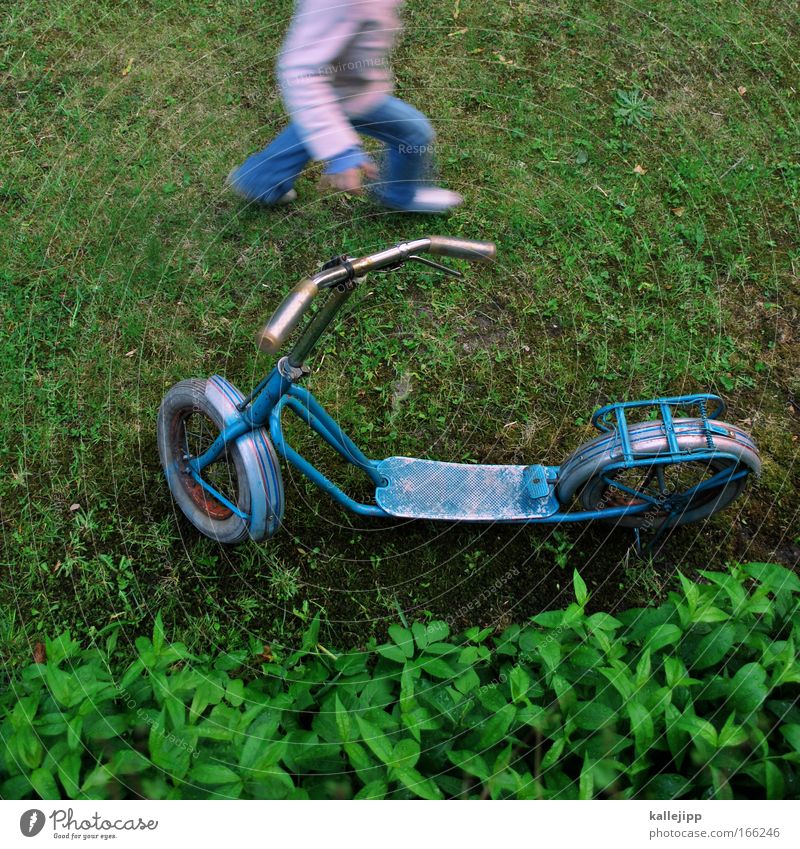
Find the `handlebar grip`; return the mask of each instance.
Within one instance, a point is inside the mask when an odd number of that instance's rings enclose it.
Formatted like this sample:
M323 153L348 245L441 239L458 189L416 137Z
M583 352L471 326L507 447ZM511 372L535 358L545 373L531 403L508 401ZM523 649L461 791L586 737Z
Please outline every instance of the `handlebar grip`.
M429 252L433 254L481 262L487 262L493 260L496 256L496 247L495 242L470 240L443 236L431 236Z
M260 350L264 352L274 354L278 352L297 325L319 290L317 284L309 278L297 284L293 290L286 296L259 334L257 338L257 344Z

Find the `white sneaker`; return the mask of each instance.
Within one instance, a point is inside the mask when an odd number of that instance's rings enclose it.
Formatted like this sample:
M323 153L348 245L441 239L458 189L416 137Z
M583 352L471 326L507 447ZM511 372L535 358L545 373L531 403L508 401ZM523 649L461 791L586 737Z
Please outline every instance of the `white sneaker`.
M463 203L464 198L456 192L443 188L434 186L418 187L413 197L409 203L400 209L409 212L434 214L447 212Z
M225 188L244 200L252 201L254 200L238 187L233 178L236 168L234 168L228 174L224 183ZM291 189L273 203L267 206L277 206L289 204L297 199L297 192L293 189Z
M271 205L277 206L281 205L285 205L291 203L296 200L298 196L296 190L291 189L287 192Z

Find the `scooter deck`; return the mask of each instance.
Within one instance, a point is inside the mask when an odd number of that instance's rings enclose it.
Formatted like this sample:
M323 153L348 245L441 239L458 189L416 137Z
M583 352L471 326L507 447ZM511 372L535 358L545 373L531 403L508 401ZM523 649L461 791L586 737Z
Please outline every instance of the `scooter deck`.
M376 501L381 508L391 515L409 518L474 521L514 521L546 518L559 510L559 504L554 494L555 468L538 465L523 466L458 464L403 457L391 457L381 461L376 468L388 483L376 489Z

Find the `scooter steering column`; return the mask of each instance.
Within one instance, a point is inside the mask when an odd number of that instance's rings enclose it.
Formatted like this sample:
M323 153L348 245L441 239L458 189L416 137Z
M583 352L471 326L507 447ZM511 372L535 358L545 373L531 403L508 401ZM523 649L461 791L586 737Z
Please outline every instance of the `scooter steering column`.
M314 316L288 355L289 364L296 368L301 368L309 355L338 312L353 292L356 285L355 280L346 280L333 287L326 301Z

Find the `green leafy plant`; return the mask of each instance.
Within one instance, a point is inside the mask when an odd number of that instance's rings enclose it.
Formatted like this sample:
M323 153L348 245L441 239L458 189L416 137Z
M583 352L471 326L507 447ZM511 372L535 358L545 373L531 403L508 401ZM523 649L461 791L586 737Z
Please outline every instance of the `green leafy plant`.
M623 124L636 127L638 129L644 129L644 125L653 117L652 99L643 94L640 90L636 89L631 91L615 90L615 101L617 105L614 111L615 118Z
M590 593L577 571L573 577L575 601L564 610L544 612L499 634L475 627L455 639L443 621L389 626L389 642L341 655L321 645L319 615L310 624L300 647L282 657L262 645L207 658L192 655L183 644L168 642L160 615L151 636L136 639L136 659L126 664L117 646L118 629L90 649L82 649L68 633L46 643L46 661L27 666L0 695L0 795L6 798L308 798L679 798L783 797L797 794L800 758L800 666L798 662L800 579L781 566L755 563L726 572L702 572L703 584L680 577L680 587L662 605L613 615L585 612Z

